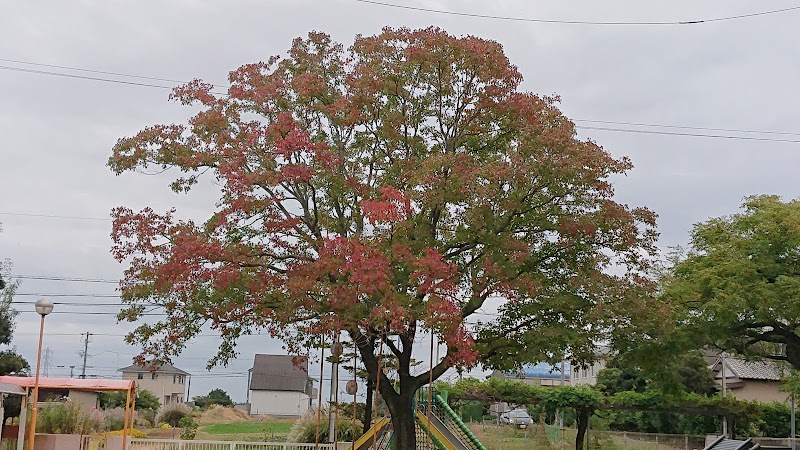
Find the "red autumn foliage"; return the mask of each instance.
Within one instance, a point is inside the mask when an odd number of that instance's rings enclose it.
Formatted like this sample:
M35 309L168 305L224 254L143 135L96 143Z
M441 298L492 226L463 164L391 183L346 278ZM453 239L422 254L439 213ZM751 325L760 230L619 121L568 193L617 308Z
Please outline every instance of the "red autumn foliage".
M643 313L639 294L650 287L644 274L653 251L655 215L645 208L631 209L615 202L609 177L631 169L630 160L614 158L593 142L576 139L574 125L556 108L557 99L520 91L521 76L497 43L471 36L456 37L434 28L420 30L386 29L376 36L359 36L348 50L320 32L294 41L287 57L244 66L230 73L227 95L214 94L209 85L196 80L175 90L172 99L201 109L186 125L156 125L117 142L108 164L116 174L150 167L179 169L183 174L171 184L176 191L188 191L204 176L213 176L222 189L217 208L204 224L176 220L173 214L115 208L113 256L129 265L121 289L129 306L120 319L137 321L147 305L163 305L167 319L141 324L128 339L143 346L143 358L170 359L208 324L223 336L215 363L231 358L240 335L263 330L283 339L294 354L341 331L354 342L372 380L381 379L380 391L393 417L399 450L414 448L413 422L409 415L414 392L452 367L469 367L479 362L496 367L513 367L526 361L555 360L565 354L585 358L596 339L612 339L616 328ZM411 375L410 362L414 343L422 333L435 333L447 351L426 373ZM396 384L378 369L377 344L382 341L398 361ZM495 316L483 311L497 298L505 299Z

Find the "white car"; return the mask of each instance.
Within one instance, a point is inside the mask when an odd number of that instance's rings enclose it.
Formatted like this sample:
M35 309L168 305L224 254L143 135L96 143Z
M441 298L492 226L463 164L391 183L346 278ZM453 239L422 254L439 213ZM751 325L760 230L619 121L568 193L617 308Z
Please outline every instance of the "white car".
M519 428L525 428L532 424L533 420L525 410L514 410L500 415L500 420L502 424L510 425L514 425Z

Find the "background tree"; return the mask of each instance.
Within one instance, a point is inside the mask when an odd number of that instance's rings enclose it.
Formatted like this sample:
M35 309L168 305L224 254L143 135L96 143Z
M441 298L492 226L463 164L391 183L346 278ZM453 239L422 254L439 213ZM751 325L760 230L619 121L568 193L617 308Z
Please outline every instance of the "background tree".
M194 397L192 399L196 407L205 408L214 405L229 406L233 406L234 403L230 396L222 389L217 388L210 391L207 395Z
M136 397L135 408L137 411L144 410L156 411L159 409L160 405L158 398L150 391L145 389L136 390ZM125 392L102 392L99 398L101 408L115 408L119 407L124 408L127 395Z
M176 219L173 212L114 210L113 256L129 263L121 294L130 305L119 318L135 322L150 304L162 305L167 319L139 325L127 341L143 345L142 358L170 359L207 323L221 332L220 350L211 365L233 357L238 336L264 328L285 340L289 350L297 355L342 331L353 341L392 418L397 450L415 449L413 398L418 389L450 368L472 366L480 360L493 367L513 367L525 361L560 360L566 351L576 360L593 358L593 342L615 338L609 330L624 330L630 318L645 318L655 312L638 298L651 284L642 274L654 249L654 214L645 208L631 209L614 201L610 178L632 168L629 159L615 159L593 142L577 140L574 125L556 108L556 99L518 90L522 78L497 43L473 37L454 37L438 29L386 29L376 36L358 37L348 50L320 32L295 40L287 56L244 66L230 73L228 92L219 95L211 85L197 80L174 90L172 98L201 110L187 125L156 125L117 142L108 164L114 172L176 168L181 174L170 186L177 192L189 191L203 174L213 174L222 191L215 211L204 224ZM419 334L435 334L448 350L427 372L410 374L411 354ZM397 383L392 383L378 367L374 343L381 342L399 360ZM490 297L506 298L498 317L479 315Z
M800 369L800 304L797 300L800 295L800 200L784 202L777 196L755 196L745 199L741 213L714 219L694 226L687 254L678 259L665 283L663 298L673 306L678 314L676 322L682 326L679 330L685 335L684 344L698 346L709 344L724 350L733 350L748 357L758 357L788 361L795 369Z

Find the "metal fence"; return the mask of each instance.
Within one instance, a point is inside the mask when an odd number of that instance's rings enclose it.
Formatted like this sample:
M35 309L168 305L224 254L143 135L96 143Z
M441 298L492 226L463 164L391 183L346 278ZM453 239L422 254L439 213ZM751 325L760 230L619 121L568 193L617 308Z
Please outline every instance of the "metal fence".
M555 449L575 449L576 430L569 428L560 429L552 426L545 427L535 424L525 429L519 429L510 426L487 423L470 423L469 426L483 444L490 450L536 450L540 448ZM706 436L603 431L589 430L586 441L586 448L593 450L702 450L705 446Z
M130 450L318 450L334 450L334 444L328 443L312 444L314 443L283 443L230 441L188 440L154 439L131 439ZM349 448L350 443L340 443L339 450Z

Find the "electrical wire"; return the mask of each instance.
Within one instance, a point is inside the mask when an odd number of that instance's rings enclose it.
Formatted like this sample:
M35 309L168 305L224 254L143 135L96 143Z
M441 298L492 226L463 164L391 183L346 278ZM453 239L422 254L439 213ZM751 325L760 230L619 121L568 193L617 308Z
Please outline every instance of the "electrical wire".
M619 25L624 26L639 25L655 26L666 25L670 26L683 25L694 25L706 23L735 20L788 12L800 9L800 5L791 7L744 14L702 19L692 19L676 21L612 21L568 20L531 18L460 12L429 8L411 6L373 0L353 0L357 2L394 8L448 15L476 18L511 21L571 25Z
M800 143L800 140L745 136L737 136L717 134L687 133L620 128L587 126L578 124L577 129L643 134L662 135L752 141ZM744 133L773 134L777 135L800 136L800 132L766 131L726 128L718 128L694 126L685 126L658 124L649 124L630 122L624 122L584 119L575 121L577 122L654 127L663 128L688 129ZM13 70L24 72L76 78L94 81L115 82L143 87L151 87L167 89L173 89L171 87L94 77L89 77L53 72L43 71L5 66L0 66L0 69ZM86 217L12 212L0 212L0 215L38 217L83 220L111 221L111 218ZM160 78L124 74L117 72L96 71L89 69L70 68L70 70L82 70L92 72L115 74L123 76L165 80ZM40 63L20 62L21 63L66 68L68 66L58 66ZM779 12L794 9L800 9L799 7L773 11L766 13ZM218 95L226 95L221 92L212 92ZM355 0L359 1L369 1L367 0Z
M786 135L793 136L800 136L800 132L771 131L763 130L742 129L730 128L721 128L696 126L673 125L650 123L616 121L585 119L572 119L577 122L618 125L663 128L682 129L693 130L718 131L742 133L761 134Z
M76 71L88 73L92 73L117 76L142 79L154 81L159 81L171 83L185 83L185 81L162 78L149 76L135 75L109 71L98 70L67 66L32 62L12 59L0 58L0 62L4 62L11 63L29 65L43 67L60 69Z
M577 128L585 130L591 130L617 132L645 134L656 135L681 136L738 140L775 142L796 143L800 143L800 139L789 139L773 138L749 136L737 136L714 134L709 134L682 132L628 129L608 127L577 126Z
M76 282L99 283L111 283L116 284L120 282L118 280L106 279L75 277L54 276L34 275L13 275L12 278L38 280L53 281Z
M120 298L120 295L108 294L70 294L56 293L52 294L46 293L14 293L13 296L31 296L54 297L77 297L100 298Z
M7 212L0 212L0 215L14 216L33 217L53 218L66 219L86 220L101 221L111 221L111 218L101 218L89 217L71 216L55 215L43 214L27 213Z
M119 84L142 87L158 88L168 90L173 90L176 86L169 86L115 79L80 75L49 71L48 71L1 65L0 66L0 70L4 70L35 74L44 75L56 76L77 79L94 81ZM218 95L226 95L222 92L215 92L211 92Z

